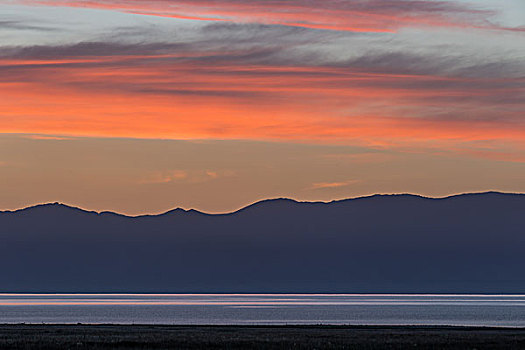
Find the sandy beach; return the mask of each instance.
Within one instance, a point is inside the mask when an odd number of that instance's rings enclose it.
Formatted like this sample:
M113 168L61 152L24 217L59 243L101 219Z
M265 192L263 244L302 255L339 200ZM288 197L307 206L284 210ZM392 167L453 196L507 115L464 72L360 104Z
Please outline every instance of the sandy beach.
M406 326L169 326L127 325L0 325L0 348L19 349L202 349L244 349L248 348L263 349L318 349L325 348L348 349L437 349L441 348L454 349L514 349L525 348L525 328L482 328L478 327Z

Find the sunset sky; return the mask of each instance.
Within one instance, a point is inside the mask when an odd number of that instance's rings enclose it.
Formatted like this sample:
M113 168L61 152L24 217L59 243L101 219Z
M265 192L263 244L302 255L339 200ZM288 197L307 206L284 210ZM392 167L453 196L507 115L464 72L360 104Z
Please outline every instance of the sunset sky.
M88 0L0 0L0 210L20 208L38 203L59 201L93 210L110 210L128 214L157 213L176 207L193 208L208 212L227 212L264 198L287 197L302 200L330 200L380 193L411 193L434 196L491 190L525 192L525 0Z

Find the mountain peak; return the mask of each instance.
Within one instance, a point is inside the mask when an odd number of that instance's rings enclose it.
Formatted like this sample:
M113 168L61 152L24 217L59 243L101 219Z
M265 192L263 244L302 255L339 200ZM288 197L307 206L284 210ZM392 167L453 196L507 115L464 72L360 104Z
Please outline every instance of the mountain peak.
M71 206L63 203L57 202L52 202L48 203L38 204L21 209L13 210L0 211L0 213L20 213L30 211L53 210L70 210L87 212L89 212L85 210L80 208Z

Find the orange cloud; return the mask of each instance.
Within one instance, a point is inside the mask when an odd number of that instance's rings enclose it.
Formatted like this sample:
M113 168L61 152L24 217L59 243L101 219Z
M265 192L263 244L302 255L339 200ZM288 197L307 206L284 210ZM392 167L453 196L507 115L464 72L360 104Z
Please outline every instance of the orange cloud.
M173 171L164 172L160 172L154 173L151 177L147 179L144 183L166 183L173 182L186 179L188 176L187 172L182 170L171 170Z
M510 140L523 149L525 142L525 128L520 127L523 107L523 79L450 76L435 74L389 73L361 67L261 65L242 62L214 62L207 60L205 54L181 51L170 55L135 55L92 57L37 58L0 60L0 70L4 79L0 84L0 132L55 135L182 139L247 139L334 143L365 145L380 148L433 146L451 148L459 143L480 140Z
M307 189L315 190L318 189L330 189L348 186L359 182L358 180L349 180L351 181L337 182L325 182L313 183L311 187Z
M224 171L213 171L209 170L199 171L175 170L170 170L168 171L157 171L152 173L138 183L143 184L157 184L180 183L180 182L192 184L205 182L217 179L220 177L229 177L234 176L234 172L230 170Z

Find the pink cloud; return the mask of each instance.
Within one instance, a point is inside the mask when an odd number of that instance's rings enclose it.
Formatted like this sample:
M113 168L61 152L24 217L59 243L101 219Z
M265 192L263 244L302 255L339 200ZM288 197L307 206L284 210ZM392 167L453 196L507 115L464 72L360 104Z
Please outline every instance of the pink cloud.
M382 0L355 1L323 0L314 1L306 0L283 1L249 0L244 1L232 0L213 1L209 0L183 0L179 1L139 0L124 1L116 0L69 1L61 0L29 0L25 3L60 6L96 8L145 15L209 21L227 21L281 25L308 28L358 32L394 32L400 28L410 26L436 26L471 27L495 29L508 29L495 26L487 20L494 12L446 1ZM522 30L517 27L510 30Z

